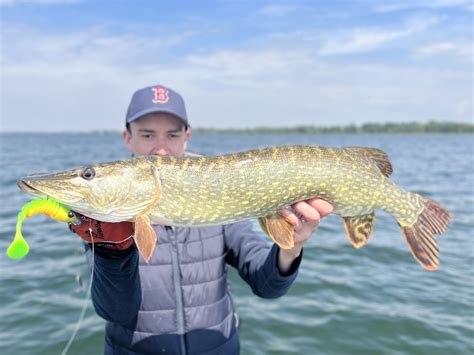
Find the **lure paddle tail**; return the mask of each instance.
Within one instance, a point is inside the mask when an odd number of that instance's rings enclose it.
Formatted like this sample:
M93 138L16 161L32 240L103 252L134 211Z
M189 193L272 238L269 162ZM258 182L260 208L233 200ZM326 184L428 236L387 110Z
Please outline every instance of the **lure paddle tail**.
M16 231L14 239L7 250L7 255L13 259L20 259L27 255L29 251L29 246L22 234L21 230L22 224L25 219L37 214L44 214L57 221L66 222L73 222L76 218L72 212L56 201L50 198L44 199L36 199L29 202L23 206L17 217Z

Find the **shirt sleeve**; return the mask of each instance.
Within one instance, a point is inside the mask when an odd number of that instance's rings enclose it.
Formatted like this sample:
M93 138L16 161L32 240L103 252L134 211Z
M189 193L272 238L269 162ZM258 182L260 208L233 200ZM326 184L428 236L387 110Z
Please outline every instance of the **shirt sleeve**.
M294 261L289 271L283 275L278 268L278 259L279 247L275 244L271 246L253 231L252 224L248 221L223 226L227 251L226 258L226 262L238 269L240 275L249 285L252 289L253 293L263 298L275 298L280 297L287 293L297 276L298 269L302 258L302 254Z
M95 251L93 257L94 262L93 277L91 292L91 296L94 307L98 315L108 321L123 324L128 324L133 321L137 315L141 302L142 295L141 290L138 265L139 257L136 247L134 245L125 250L108 250L95 246ZM86 248L88 255L88 259L92 260L91 249L88 244Z

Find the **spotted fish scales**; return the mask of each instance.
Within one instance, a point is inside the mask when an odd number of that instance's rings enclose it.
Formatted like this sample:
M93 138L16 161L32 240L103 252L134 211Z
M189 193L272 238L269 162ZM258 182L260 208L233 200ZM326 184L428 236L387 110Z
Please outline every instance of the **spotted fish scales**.
M368 242L375 219L374 210L381 209L392 215L399 224L413 254L420 264L430 271L439 267L439 255L435 235L446 232L451 217L450 213L438 203L402 189L389 179L392 167L385 153L375 148L353 147L340 148L295 145L264 148L214 157L189 157L181 158L152 156L92 165L49 175L26 177L19 182L20 188L37 196L50 196L69 208L92 218L109 222L130 221L135 222L135 238L138 248L147 261L156 243L156 236L150 224L155 223L178 226L200 226L226 224L254 218L258 218L264 232L282 248L287 249L294 247L293 225L278 213L281 208L303 200L318 197L334 205L333 213L341 215L348 238L355 247L360 248Z

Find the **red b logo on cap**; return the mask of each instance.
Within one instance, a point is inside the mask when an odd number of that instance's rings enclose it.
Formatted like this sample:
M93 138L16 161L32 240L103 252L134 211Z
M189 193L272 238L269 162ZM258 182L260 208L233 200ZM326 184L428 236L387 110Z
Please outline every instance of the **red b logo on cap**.
M162 87L155 87L157 88L152 88L153 94L154 92L154 97L152 100L153 103L160 103L164 104L164 103L168 102L169 98L167 89Z

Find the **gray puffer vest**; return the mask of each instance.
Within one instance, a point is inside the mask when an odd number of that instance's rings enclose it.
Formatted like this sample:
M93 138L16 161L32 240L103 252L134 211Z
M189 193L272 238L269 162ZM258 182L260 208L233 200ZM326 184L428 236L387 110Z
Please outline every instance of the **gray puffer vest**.
M177 354L204 353L212 350L214 354L217 348L232 340L231 336L235 337L234 342L238 345L238 337L235 327L234 310L228 289L225 265L225 244L223 234L223 226L200 228L166 228L162 226L155 226L158 242L152 258L147 265L140 256L140 275L142 291L142 303L137 318L135 326L131 328L113 323L107 323L107 342L115 344L114 349L121 348L138 352L149 352L152 348L158 354ZM202 337L211 338L203 344ZM192 352L186 350L190 342ZM213 348L206 348L209 344Z
M275 298L285 294L295 279L301 258L294 262L288 275L282 276L277 267L278 249L276 245L272 247L255 233L250 222L243 222L222 226L195 228L177 228L154 226L158 237L158 244L148 265L142 259L138 260L138 252L134 248L124 257L110 259L96 252L94 282L92 288L92 299L97 313L107 320L105 354L186 354L227 355L238 354L240 346L232 302L227 281L226 264L234 266L256 295L267 298Z

